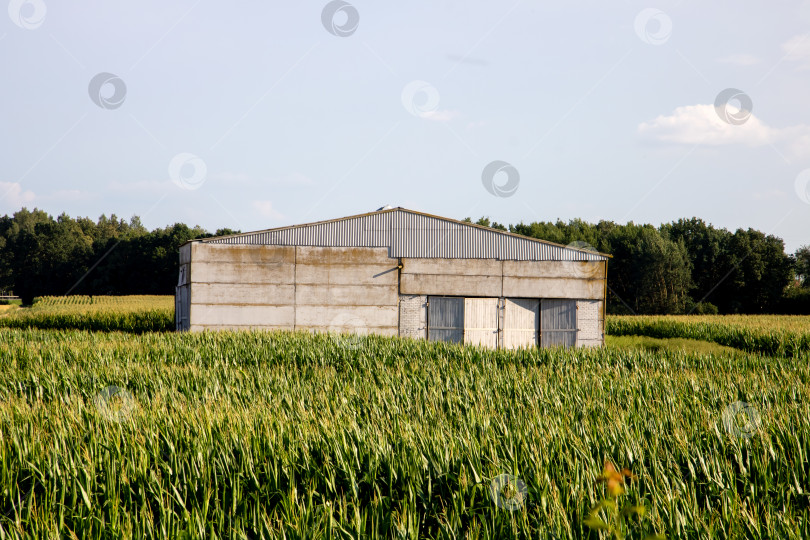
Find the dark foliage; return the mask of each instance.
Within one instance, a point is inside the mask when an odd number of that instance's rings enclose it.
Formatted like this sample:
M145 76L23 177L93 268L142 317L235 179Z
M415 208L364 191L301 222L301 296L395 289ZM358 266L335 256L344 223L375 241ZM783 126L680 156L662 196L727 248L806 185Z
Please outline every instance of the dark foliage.
M476 224L567 245L574 243L612 255L608 273L609 312L618 313L810 313L810 247L804 246L793 255L786 255L782 239L751 229L732 232L712 226L697 218L684 219L657 227L647 224L617 224L608 220L593 224L579 220L510 225L506 226L481 217ZM114 216L102 216L95 222L87 218L71 218L64 214L54 218L43 211L23 209L13 215L0 217L0 290L12 290L29 304L34 296L74 294L102 295L173 294L176 280L179 247L190 239L231 234L239 232L221 228L213 235L201 228L178 224L147 231L136 216L127 222Z
M13 215L0 217L0 290L12 290L28 305L35 296L74 294L104 295L157 294L173 294L177 276L178 248L190 239L214 236L199 227L190 228L182 223L147 231L136 216L127 222L114 216L101 216L96 223L88 218L73 219L63 213L55 219L44 211L23 209ZM230 234L235 232L225 229L216 234Z

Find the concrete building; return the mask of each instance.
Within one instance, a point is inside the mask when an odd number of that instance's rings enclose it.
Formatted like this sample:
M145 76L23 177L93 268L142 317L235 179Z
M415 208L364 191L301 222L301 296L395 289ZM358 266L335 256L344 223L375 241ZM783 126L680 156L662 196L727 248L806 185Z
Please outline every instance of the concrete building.
M387 208L374 212L327 221L192 241L180 247L180 269L176 297L177 330L234 329L252 328L367 333L485 345L496 349L539 345L596 346L603 344L608 255L533 239L485 227L399 208Z

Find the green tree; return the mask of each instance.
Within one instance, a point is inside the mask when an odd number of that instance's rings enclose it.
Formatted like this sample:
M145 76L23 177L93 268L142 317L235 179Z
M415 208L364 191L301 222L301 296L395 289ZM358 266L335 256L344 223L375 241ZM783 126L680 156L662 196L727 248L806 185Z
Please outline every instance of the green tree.
M725 247L731 235L726 229L717 229L698 218L694 217L688 220L684 219L668 224L662 225L661 229L672 241L684 243L692 269L692 279L693 287L689 294L696 302L704 299L708 302L711 294L721 282L724 275L729 270L728 259Z
M806 245L799 248L794 255L794 265L796 277L804 288L810 288L810 245Z

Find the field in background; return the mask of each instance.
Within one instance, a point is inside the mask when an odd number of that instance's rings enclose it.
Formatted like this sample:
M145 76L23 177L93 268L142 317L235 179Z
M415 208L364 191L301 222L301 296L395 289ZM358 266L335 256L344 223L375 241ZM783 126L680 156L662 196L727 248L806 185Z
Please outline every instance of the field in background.
M810 352L810 316L768 315L690 315L686 316L607 316L606 329L608 336L642 336L666 341L655 342L647 340L645 349L666 347L700 352L701 348L688 341L678 343L672 340L695 340L762 354L792 357ZM0 327L55 329L77 329L101 331L122 331L136 333L156 331L174 331L174 298L168 296L78 296L37 298L32 307L0 306ZM642 340L613 340L614 346L641 347ZM722 350L702 347L703 352L721 352Z
M810 316L806 315L662 315L630 316L608 316L609 319L617 320L666 321L689 323L703 323L724 326L733 326L760 332L777 331L789 331L799 333L810 333Z
M605 490L594 482L606 459L629 469L639 477L629 484L626 502L647 507L645 520L632 523L631 539L652 531L675 537L809 537L810 449L810 364L737 352L719 355L615 349L499 351L380 337L353 338L301 333L246 333L140 334L0 329L0 486L0 525L6 533L23 531L38 538L73 534L89 538L128 536L178 537L184 531L195 537L372 537L465 536L484 538L589 536L583 522ZM495 505L491 484L505 473L521 479L527 495L512 505Z
M64 312L95 312L104 311L127 312L154 309L174 309L174 297L170 295L142 295L120 296L94 296L72 295L70 296L52 296L36 297L31 307L33 311Z
M740 351L733 348L724 346L713 342L682 338L666 338L666 339L632 335L622 336L614 336L608 335L606 338L606 346L621 349L636 349L656 352L669 350L676 351L684 351L688 353L709 354L721 355L726 354L733 354Z
M609 316L606 325L607 334L619 336L635 335L657 338L683 338L707 341L738 349L770 355L789 356L803 355L810 352L810 316L772 315L689 315L685 316Z
M174 296L77 296L60 297L36 297L31 307L8 306L6 310L0 311L0 327L54 329L76 329L100 331L119 331L132 332L171 331L175 330L174 315Z

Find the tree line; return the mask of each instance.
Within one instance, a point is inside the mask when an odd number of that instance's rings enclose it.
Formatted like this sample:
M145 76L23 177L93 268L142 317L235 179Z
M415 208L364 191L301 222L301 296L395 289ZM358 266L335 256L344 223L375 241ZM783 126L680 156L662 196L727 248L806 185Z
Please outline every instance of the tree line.
M55 218L40 210L29 211L24 208L13 215L0 217L0 291L12 291L28 305L36 296L73 294L96 295L172 294L177 281L179 247L189 240L239 232L221 228L213 234L198 226L192 227L180 223L148 231L137 216L128 221L112 216L103 215L96 221L81 217L74 219L63 213Z
M619 224L604 220L594 225L581 220L523 223L506 226L482 217L477 224L566 245L577 242L613 256L608 265L608 310L612 313L665 314L709 313L810 313L810 246L804 246L792 254L786 254L783 239L752 229L738 229L734 232L713 226L698 218L682 219L656 227L649 224Z
M656 227L649 224L619 224L605 220L593 225L581 220L523 223L506 226L482 217L477 224L566 245L576 242L613 256L608 265L608 311L615 313L810 313L810 246L804 246L795 253L786 254L782 239L753 229L730 231L712 226L697 218L683 219ZM127 221L116 217L72 218L64 213L55 218L41 210L23 209L10 216L0 217L0 291L12 291L29 304L35 296L74 294L94 295L173 294L177 276L179 246L191 239L238 233L227 228L213 232L179 223L148 231L137 216Z

